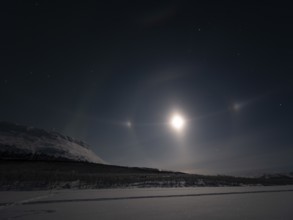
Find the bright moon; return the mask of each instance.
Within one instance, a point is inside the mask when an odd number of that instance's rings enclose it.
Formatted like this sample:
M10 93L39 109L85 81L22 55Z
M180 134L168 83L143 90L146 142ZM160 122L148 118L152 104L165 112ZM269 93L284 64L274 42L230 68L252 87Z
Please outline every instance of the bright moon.
M171 119L171 123L170 123L173 128L177 130L182 130L183 126L184 128L185 121L183 117L177 114L175 115L173 115Z

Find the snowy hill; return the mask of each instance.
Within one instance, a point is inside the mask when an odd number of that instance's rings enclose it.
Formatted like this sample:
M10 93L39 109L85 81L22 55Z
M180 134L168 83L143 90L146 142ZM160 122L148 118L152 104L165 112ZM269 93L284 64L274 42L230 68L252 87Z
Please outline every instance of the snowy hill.
M104 163L104 161L100 158L91 150L87 144L83 142L61 134L53 131L49 132L44 130L10 123L6 122L0 122L0 159L15 159L38 160L60 160L81 161L97 163Z

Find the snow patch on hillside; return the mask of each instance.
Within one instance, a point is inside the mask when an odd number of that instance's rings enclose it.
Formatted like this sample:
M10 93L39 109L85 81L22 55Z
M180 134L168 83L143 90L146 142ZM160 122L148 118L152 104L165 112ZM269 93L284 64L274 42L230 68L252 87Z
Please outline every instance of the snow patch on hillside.
M61 134L56 132L50 132L40 129L4 122L0 122L0 158L7 159L19 159L23 156L24 159L32 159L41 158L56 160L66 160L83 161L97 163L104 163L104 161L93 152L89 147L89 145L83 142Z

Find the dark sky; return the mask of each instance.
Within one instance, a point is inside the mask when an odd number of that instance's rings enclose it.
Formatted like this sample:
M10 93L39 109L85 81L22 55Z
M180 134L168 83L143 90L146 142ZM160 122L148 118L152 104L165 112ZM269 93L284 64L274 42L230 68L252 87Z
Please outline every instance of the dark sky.
M54 129L62 133L88 142L99 156L109 163L121 165L150 167L191 172L215 174L232 173L243 174L248 172L271 171L293 171L293 27L292 6L279 2L259 1L251 3L236 1L225 4L219 1L139 1L37 1L15 1L1 6L1 20L0 119L50 130ZM183 131L177 132L169 126L170 115L176 111L184 116L186 123Z

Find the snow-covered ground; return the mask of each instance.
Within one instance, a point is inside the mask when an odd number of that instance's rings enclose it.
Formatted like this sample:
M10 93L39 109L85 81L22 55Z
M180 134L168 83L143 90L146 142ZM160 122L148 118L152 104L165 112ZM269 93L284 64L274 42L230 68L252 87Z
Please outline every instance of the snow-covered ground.
M219 187L185 188L166 188L144 189L115 189L93 190L73 190L29 192L0 192L0 219L105 219L213 219L223 219L227 220L232 219L268 219L279 220L293 219L293 186L263 187Z

